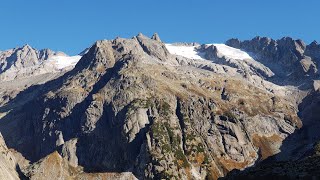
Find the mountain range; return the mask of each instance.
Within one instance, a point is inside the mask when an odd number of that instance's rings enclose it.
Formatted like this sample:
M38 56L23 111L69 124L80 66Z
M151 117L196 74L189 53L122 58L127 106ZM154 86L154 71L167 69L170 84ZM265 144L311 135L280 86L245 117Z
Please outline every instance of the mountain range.
M320 81L319 77L320 45L315 41L307 46L303 41L286 37L276 40L265 37L256 37L251 40L230 39L223 44L176 43L163 43L157 33L150 38L140 33L130 39L120 38L98 41L78 55L72 56L46 49L37 50L28 45L0 52L0 160L0 179L219 179L257 179L284 178L291 179L320 178L318 162L319 155Z

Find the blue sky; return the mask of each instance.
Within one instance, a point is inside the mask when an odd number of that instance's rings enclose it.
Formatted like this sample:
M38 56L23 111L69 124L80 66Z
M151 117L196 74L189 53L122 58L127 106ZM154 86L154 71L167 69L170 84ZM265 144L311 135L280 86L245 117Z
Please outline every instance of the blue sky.
M314 40L320 41L320 22L319 17L320 0L271 0L265 1L253 0L129 0L24 0L8 0L0 3L0 50L3 50L27 44L39 49L46 48L63 51L71 55L76 54L97 40L104 39L112 39L118 36L129 38L141 32L149 36L157 31L164 42L198 42L202 43L225 42L228 38L236 37L243 40L252 38L258 35L279 38L285 36L290 36L294 38L300 38L309 43Z

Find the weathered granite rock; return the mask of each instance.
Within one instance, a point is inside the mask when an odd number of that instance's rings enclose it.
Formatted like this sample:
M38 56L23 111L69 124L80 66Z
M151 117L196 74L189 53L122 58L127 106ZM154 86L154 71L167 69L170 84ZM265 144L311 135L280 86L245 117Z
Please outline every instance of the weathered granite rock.
M17 171L16 171L18 167L16 163L16 160L14 156L10 150L7 147L3 138L1 134L0 135L0 179L15 180L16 180L20 179Z

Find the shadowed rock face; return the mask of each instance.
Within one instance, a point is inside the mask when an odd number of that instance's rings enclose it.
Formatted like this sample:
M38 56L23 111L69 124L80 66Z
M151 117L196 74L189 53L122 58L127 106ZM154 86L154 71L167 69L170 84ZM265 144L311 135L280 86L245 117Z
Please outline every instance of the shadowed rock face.
M231 171L226 177L219 179L278 179L319 179L320 175L319 167L320 159L319 154L320 156L319 149L319 142L315 142L317 143L312 144L309 152L303 158L287 161L269 161L263 162L254 167L250 167L243 171L235 170Z
M170 54L158 35L154 35L152 39L140 34L130 39L119 39L98 41L85 53L74 69L59 77L44 84L32 86L21 92L12 100L0 107L1 117L0 130L9 148L13 148L21 159L17 163L23 176L33 179L41 179L41 173L54 178L60 176L73 179L99 178L134 179L172 179L216 179L225 175L233 169L242 169L257 163L279 152L284 140L303 125L298 115L298 102L308 93L293 87L279 86L269 82L256 74L244 73L253 69L238 70L239 66L224 65L203 60L196 60ZM295 42L296 46L291 46L292 41L284 38L285 46L296 47L297 52L304 51L306 47L300 42ZM24 162L29 159L30 165ZM267 43L272 40L265 39Z
M320 45L315 41L312 42L312 43L306 46L305 54L308 56L313 57L317 62L318 64L320 61Z

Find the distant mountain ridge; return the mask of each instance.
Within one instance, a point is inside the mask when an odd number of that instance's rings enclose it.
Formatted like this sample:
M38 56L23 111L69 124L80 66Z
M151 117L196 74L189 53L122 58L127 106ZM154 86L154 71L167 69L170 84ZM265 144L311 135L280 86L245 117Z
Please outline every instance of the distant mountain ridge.
M73 67L82 56L78 56L70 57L65 54L61 52L55 52L49 49L37 50L28 45L24 45L23 47L19 48L10 49L5 51L0 52L0 80L5 81L22 78L26 78L37 75L49 73L53 73L63 69L69 69ZM71 60L74 64L67 62ZM64 60L67 63L63 63Z
M274 40L270 38L264 37L256 37L251 40L241 41L237 39L231 39L226 42L226 44L233 47L242 49L255 55L258 61L267 65L274 72L281 78L279 81L290 81L290 79L299 80L303 81L308 79L310 80L314 79L319 78L319 55L320 45L315 41L308 45L307 45L301 40L295 40L289 37L285 37L278 40ZM309 78L305 77L308 76Z

